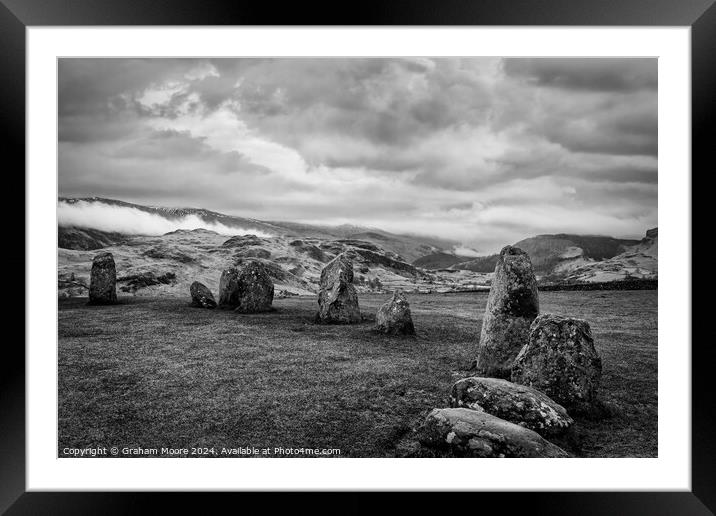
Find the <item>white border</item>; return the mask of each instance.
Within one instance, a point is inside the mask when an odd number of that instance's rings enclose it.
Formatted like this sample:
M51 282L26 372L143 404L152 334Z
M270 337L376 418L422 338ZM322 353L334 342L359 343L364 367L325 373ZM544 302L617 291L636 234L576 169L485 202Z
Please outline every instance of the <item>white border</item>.
M346 489L397 490L439 489L456 490L690 490L690 31L689 27L663 28L506 28L502 27L470 28L153 28L107 28L29 27L27 33L27 257L27 490L179 490ZM47 286L56 283L56 266L47 259L56 255L56 156L57 144L56 59L60 56L245 56L659 56L659 213L660 239L659 342L659 458L647 459L324 459L266 459L262 460L180 459L56 459L57 381L56 357L57 307L47 301Z

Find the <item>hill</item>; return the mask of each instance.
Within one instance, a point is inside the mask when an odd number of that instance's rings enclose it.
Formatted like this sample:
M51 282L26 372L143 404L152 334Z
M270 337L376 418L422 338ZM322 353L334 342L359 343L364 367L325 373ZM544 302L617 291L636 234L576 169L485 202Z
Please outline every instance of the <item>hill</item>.
M250 233L271 236L282 236L288 238L312 238L324 240L343 239L360 240L375 244L398 255L404 261L411 261L427 254L455 246L457 242L446 239L413 235L400 235L374 228L351 225L329 226L292 222L266 221L245 217L233 216L198 208L171 208L156 206L147 206L111 199L97 197L77 198L60 197L58 201L61 207L74 207L81 210L94 207L117 208L116 217L129 214L131 219L136 219L136 212L143 213L159 217L163 220L191 229L202 227L223 229L243 234ZM87 225L94 224L90 217L85 216L81 224L60 224L66 228L71 226L82 231L102 231L100 227ZM130 233L138 235L146 235L147 224L137 224L137 228ZM60 247L70 249L77 248L75 243L62 239ZM162 234L166 231L162 231L154 234Z
M58 247L65 249L92 250L100 249L126 240L126 236L120 233L103 231L90 228L58 227Z
M528 253L541 284L599 283L637 279L654 280L658 278L658 227L647 231L643 240L621 239L605 236L563 234L541 235L519 241L514 244ZM478 273L493 273L498 258L497 254L474 258L468 258L444 252L435 252L413 261L413 265L432 270L444 269L470 271Z
M413 265L427 269L446 269L452 266L465 261L469 259L469 258L443 252L435 252L421 257L413 261Z
M554 235L540 235L520 241L514 244L529 254L534 268L537 273L547 273L552 271L557 265L566 260L572 260L576 258L599 261L612 258L625 251L628 247L638 244L638 240L619 239L606 236L601 236L565 234L556 234Z
M339 253L347 253L354 260L355 282L358 292L382 292L400 288L409 292L450 291L481 288L487 288L490 276L464 271L457 271L441 274L417 267L403 260L399 254L367 241L351 239L296 238L283 236L259 237L252 235L228 236L204 229L176 230L159 236L125 235L121 241L102 247L113 254L117 268L118 294L151 295L186 297L192 281L201 281L217 294L221 271L232 266L240 266L250 260L262 262L273 279L277 296L312 294L317 293L321 269ZM92 259L96 253L95 248L88 249L82 241L65 239L65 243L76 244L74 249L58 248L58 284L61 297L86 296ZM62 234L81 232L85 230L59 228Z
M618 281L639 279L648 280L658 279L658 228L654 228L647 231L645 236L641 241L636 241L631 245L625 245L619 254L600 260L582 254L559 262L544 278L544 282L563 283L584 283Z
M60 207L82 210L109 209L109 215L103 211L104 223L86 215L97 211L84 212L84 221L94 227L66 224L58 227L58 283L61 296L85 295L93 256L98 248L112 252L117 264L120 294L186 296L190 283L200 281L217 293L221 271L227 267L240 265L248 260L258 260L264 264L275 282L277 295L310 294L317 292L320 273L324 265L339 253L346 252L354 259L357 289L363 292L381 292L398 288L414 292L445 292L488 289L498 254L474 258L450 253L456 242L438 238L394 234L375 228L351 225L329 226L253 219L228 215L197 208L170 208L146 206L101 198L60 198ZM654 228L641 241L608 237L565 234L540 235L515 243L529 254L541 284L563 284L658 278L658 230ZM125 232L102 230L106 226L114 228L116 220L135 222L137 228L124 226ZM160 228L182 228L159 233Z

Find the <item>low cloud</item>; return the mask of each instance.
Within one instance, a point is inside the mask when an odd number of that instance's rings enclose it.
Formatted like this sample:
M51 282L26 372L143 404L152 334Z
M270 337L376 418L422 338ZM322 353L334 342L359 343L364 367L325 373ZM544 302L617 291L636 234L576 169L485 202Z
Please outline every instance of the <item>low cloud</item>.
M453 254L460 256L471 257L477 257L482 256L486 253L482 253L470 247L466 247L461 245L462 246L454 246L452 250Z
M81 201L70 203L60 201L57 208L58 226L85 227L110 232L116 232L126 234L155 236L181 229L185 230L202 229L211 230L223 235L242 235L251 234L260 237L271 237L271 234L255 229L232 226L206 221L195 215L173 218L151 213L135 208L123 206L114 206L98 202Z

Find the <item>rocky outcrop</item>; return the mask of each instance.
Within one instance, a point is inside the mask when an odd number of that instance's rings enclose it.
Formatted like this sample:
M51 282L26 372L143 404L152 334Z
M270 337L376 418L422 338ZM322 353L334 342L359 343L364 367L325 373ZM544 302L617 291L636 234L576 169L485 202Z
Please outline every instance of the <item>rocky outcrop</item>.
M421 445L452 456L489 458L504 457L526 458L541 457L557 458L569 456L564 450L549 442L533 431L484 412L463 408L445 408L432 410L418 430L418 439Z
M116 287L116 269L114 260L112 254L107 252L96 255L93 259L91 270L91 274L89 292L89 304L96 305L103 305L114 304L117 302Z
M453 385L450 396L450 406L456 408L463 407L487 413L534 431L546 437L560 435L569 429L573 423L572 419L564 408L541 392L526 386L513 383L503 379L478 377L463 378Z
M319 310L316 317L318 322L330 324L348 324L360 322L361 318L356 290L353 284L353 262L344 254L340 254L323 268L320 278L320 288L318 300Z
M222 247L229 248L244 248L254 246L259 246L264 245L265 241L259 237L251 234L241 235L234 236L228 239L222 243Z
M411 315L409 303L402 291L396 290L390 300L381 306L376 315L376 330L387 335L415 335L415 330Z
M392 258L388 255L362 248L353 248L350 252L355 254L365 265L380 266L391 270L395 273L405 277L423 276L422 272L412 265Z
M529 341L523 348L515 359L511 377L513 382L529 386L539 390L566 408L571 413L590 412L595 402L601 377L602 367L601 360L595 349L589 324L585 320L548 314L543 314L534 321L531 327Z
M265 268L260 262L252 261L247 264L241 271L237 279L237 288L234 298L238 303L234 311L245 313L257 313L271 311L274 294L274 286Z
M168 260L177 261L181 263L190 263L195 262L194 258L186 254L175 249L172 249L166 246L157 246L149 249L141 254L149 258L161 260Z
M273 281L279 282L284 281L288 278L288 274L286 270L276 263L269 261L264 262L260 262L264 270ZM245 263L244 259L238 258L236 260L237 263L241 262Z
M173 272L167 272L158 276L154 273L150 271L123 276L117 279L117 282L126 283L119 289L124 292L135 293L140 289L157 285L168 285L173 284L176 280L176 274Z
M496 265L483 321L476 365L480 375L504 378L509 378L512 364L519 351L528 342L530 325L539 312L537 284L529 256L517 247L507 246L501 252Z
M90 228L84 228L66 227L58 226L58 248L78 250L95 250L121 243L127 238L126 235L110 232L106 232Z
M216 308L217 304L210 289L203 284L195 280L190 286L191 306L211 309Z
M314 244L302 241L303 240L295 240L289 243L289 245L295 248L297 252L304 253L310 258L325 264L329 260L329 256L322 250Z
M236 253L235 257L248 258L254 258L269 259L271 256L271 252L266 249L258 247L252 247L250 248L241 250Z

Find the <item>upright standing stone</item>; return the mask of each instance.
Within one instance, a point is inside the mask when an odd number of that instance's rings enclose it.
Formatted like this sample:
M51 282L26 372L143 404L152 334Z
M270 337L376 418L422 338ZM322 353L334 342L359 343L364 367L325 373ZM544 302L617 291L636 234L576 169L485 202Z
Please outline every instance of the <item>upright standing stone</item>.
M210 289L203 284L195 280L190 286L190 293L192 301L191 306L211 309L215 308L217 304Z
M412 321L409 303L401 290L396 290L391 299L380 307L376 315L376 331L390 335L415 335L415 329Z
M519 351L528 342L530 325L539 312L539 306L537 284L529 256L519 248L507 246L502 249L497 262L483 321L476 366L481 375L502 378L509 378L512 364Z
M232 267L223 271L220 278L219 287L219 307L223 309L234 309L239 305L238 294L238 282L239 272L237 269Z
M248 313L258 313L272 310L272 303L274 295L274 286L265 268L260 262L251 261L241 270L237 279L237 286L235 297L238 303L235 309L237 312Z
M332 324L348 324L360 322L361 318L358 302L357 294L353 285L353 262L345 253L341 253L325 266L321 273L320 282L320 288L318 300L319 310L316 319L320 322Z
M106 252L95 256L92 263L89 293L89 304L98 305L102 305L115 304L117 301L116 288L116 268L112 253Z
M601 377L602 363L595 349L589 324L584 320L548 314L542 314L534 321L531 327L529 342L522 349L515 360L512 370L512 381L538 389L570 411L576 413L590 412L595 401Z

